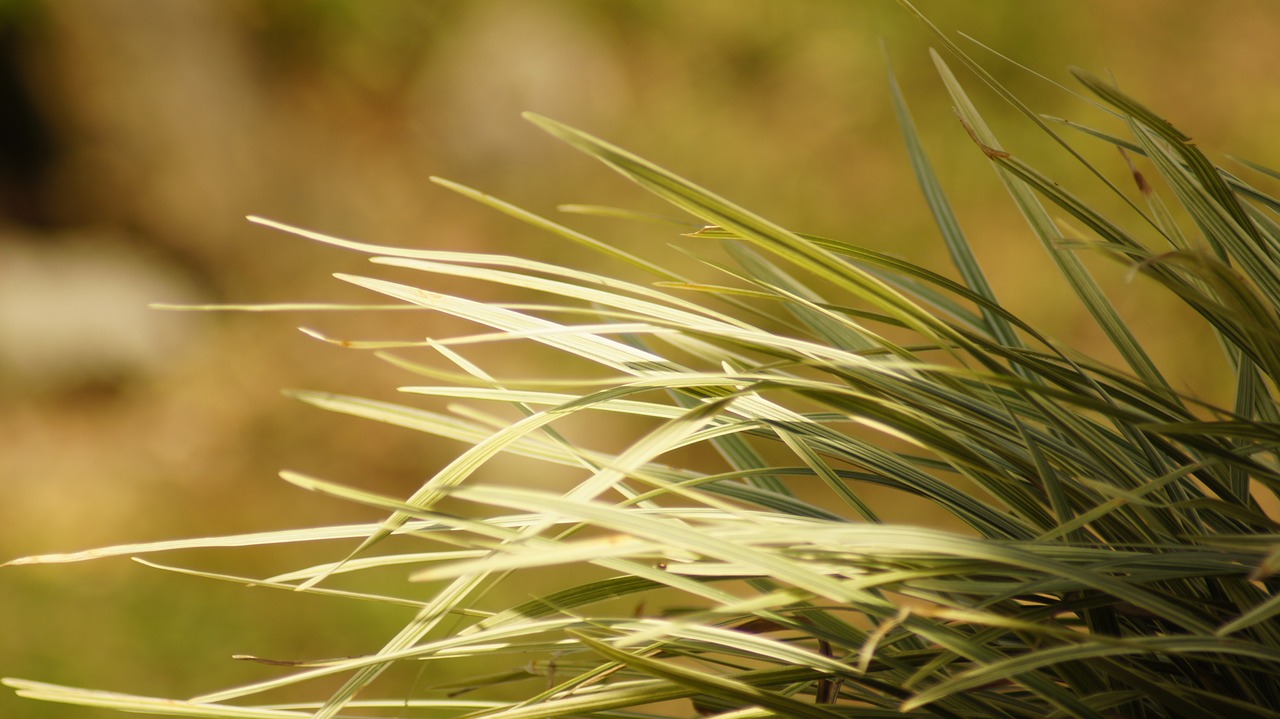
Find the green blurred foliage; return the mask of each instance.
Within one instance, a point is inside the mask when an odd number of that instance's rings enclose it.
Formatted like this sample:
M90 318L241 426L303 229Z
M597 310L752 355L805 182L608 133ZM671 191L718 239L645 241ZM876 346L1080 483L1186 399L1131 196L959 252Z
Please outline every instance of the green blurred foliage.
M942 269L945 256L913 180L888 102L885 57L892 60L953 203L1005 301L1067 344L1086 345L1098 336L1071 306L996 181L954 118L927 57L934 38L892 1L434 0L193 0L147 4L102 0L65 3L12 0L0 4L7 67L51 141L35 174L4 168L5 233L48 245L54 235L109 229L141 251L162 256L215 301L342 300L364 296L329 279L331 271L368 271L361 260L242 223L249 212L372 242L518 254L564 262L595 261L574 248L434 187L428 176L446 176L544 213L568 201L658 210L656 202L521 121L517 112L529 109L606 137L797 230L852 240ZM192 318L201 331L163 364L102 391L5 389L0 399L0 500L8 509L0 550L10 557L113 543L374 518L282 486L273 473L283 466L404 495L461 448L426 445L409 432L320 416L277 395L286 385L390 397L406 376L369 358L299 336L291 327L307 323L339 337L423 336L422 318L292 316ZM6 675L184 696L275 671L228 660L231 652L308 658L373 649L402 620L403 608L380 616L365 608L162 575L118 559L90 566L11 568L0 571L0 665ZM1064 85L1068 64L1112 72L1125 90L1172 118L1208 149L1277 164L1280 57L1273 49L1280 7L1269 0L920 1L919 6L946 32L962 32ZM1039 111L1104 124L1107 118L1080 98L970 44L1002 81ZM973 82L1009 148L1076 189L1081 173ZM1187 387L1213 397L1215 366L1187 348L1195 328L1164 341L1167 323L1140 323L1153 352ZM667 230L594 218L568 218L566 222L652 257L669 257ZM1112 271L1107 280L1135 315L1160 316L1161 300ZM18 702L0 695L4 717L91 717L95 712ZM269 574L274 557L191 557L191 565ZM543 373L523 357L496 354L487 367L525 376ZM1082 141L1086 155L1125 180L1123 159ZM325 547L310 560L331 559L338 550ZM624 441L605 429L601 444ZM408 676L407 684L448 680Z

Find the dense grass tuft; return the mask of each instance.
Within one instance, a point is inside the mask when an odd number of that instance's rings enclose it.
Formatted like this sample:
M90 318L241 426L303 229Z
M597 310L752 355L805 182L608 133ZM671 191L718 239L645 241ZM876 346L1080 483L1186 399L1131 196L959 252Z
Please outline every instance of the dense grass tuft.
M1279 526L1275 520L1280 364L1280 202L1215 163L1177 127L1105 81L1078 70L1074 76L1118 118L1126 136L1038 117L942 36L945 47L1009 99L1129 209L1125 224L1114 221L1002 147L941 56L933 58L968 133L1122 363L1114 367L1056 343L999 302L929 166L902 95L890 84L910 158L960 280L852 244L794 232L601 139L538 115L527 119L698 220L678 259L654 263L455 183L440 184L653 275L651 285L513 257L368 246L262 220L263 224L372 255L376 265L514 287L540 299L521 305L482 303L376 277L339 276L375 293L480 325L481 334L427 341L443 364L420 363L377 343L351 343L423 378L407 394L513 407L519 419L503 423L476 409L451 413L333 394L295 393L314 406L467 442L471 446L408 498L393 498L286 471L287 482L387 512L382 523L112 548L18 562L53 562L204 546L258 545L326 539L359 542L344 560L268 578L207 577L415 606L417 615L377 653L289 668L272 679L179 702L5 680L25 696L132 711L200 717L346 717L381 707L408 716L482 716L493 719L716 714L737 717L1280 717ZM1211 327L1234 376L1234 405L1218 408L1176 392L1080 257L1083 250L1102 253L1159 283ZM537 343L599 368L545 379L494 377L466 354L473 343ZM363 690L395 662L464 662L477 657L487 666L473 678L409 698L369 699ZM1155 173L1138 175L1135 200L1084 159L1059 133L1078 133L1144 159ZM425 601L332 588L331 578L398 565L412 581L441 583ZM477 481L488 461L505 452L535 471L550 463L577 479L562 493L512 480ZM314 705L247 705L263 692L336 674L345 682ZM554 566L582 581L496 611L491 599ZM572 420L602 423L619 414L645 428L620 452L602 450ZM883 522L884 509L905 496L950 518L949 531ZM603 207L574 211L633 216Z

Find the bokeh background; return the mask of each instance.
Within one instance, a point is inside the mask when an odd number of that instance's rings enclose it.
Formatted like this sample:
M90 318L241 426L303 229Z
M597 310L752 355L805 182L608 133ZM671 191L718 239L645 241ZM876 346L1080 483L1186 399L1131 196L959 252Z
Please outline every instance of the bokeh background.
M533 110L611 139L797 230L852 240L945 271L945 253L916 189L888 102L885 58L891 59L954 204L1006 304L1066 343L1089 349L1099 336L1081 316L954 116L926 52L936 42L925 28L889 0L71 0L0 0L0 559L119 543L374 519L372 514L294 490L275 478L286 467L403 496L462 448L401 430L323 414L279 394L287 386L391 398L408 377L366 355L319 343L295 331L302 324L354 339L431 334L430 320L378 316L185 314L146 310L147 302L364 301L365 295L329 277L332 271L371 272L363 258L248 224L242 217L256 214L374 243L519 254L610 269L576 248L436 187L427 178L445 176L546 214L565 201L661 209L640 190L521 121L520 111ZM161 574L120 559L88 564L0 569L0 673L120 691L185 696L265 675L269 670L228 660L232 653L305 658L370 651L396 630L406 614ZM1068 65L1112 73L1121 86L1179 124L1216 158L1229 154L1280 165L1280 5L1271 0L985 0L918 3L944 31L963 32L1071 89ZM1220 368L1200 348L1209 337L1142 284L1099 269L1179 387L1220 400ZM1088 195L1094 185L1026 121L962 72L1009 148ZM961 39L1000 78L1040 112L1101 123L1107 119L1084 100ZM572 216L567 222L634 251L667 258L676 234L663 227ZM260 576L299 562L297 550L255 553L186 553L169 561ZM3 693L0 716L97 718L103 712L19 701ZM1085 154L1123 183L1126 169L1115 151L1082 142ZM546 369L510 351L489 367L529 377Z

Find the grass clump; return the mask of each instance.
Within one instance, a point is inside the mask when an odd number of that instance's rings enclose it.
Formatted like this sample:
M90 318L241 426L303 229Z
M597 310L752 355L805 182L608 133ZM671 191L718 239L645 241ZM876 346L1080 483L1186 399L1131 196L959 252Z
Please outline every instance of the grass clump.
M528 120L699 220L686 245L701 274L689 277L452 182L443 185L654 275L650 285L514 257L375 247L259 220L313 239L369 253L379 265L514 287L540 296L538 304L481 303L375 277L339 276L378 294L478 324L481 334L426 341L452 369L421 365L372 342L381 357L424 378L409 394L513 406L520 419L501 423L481 411L435 412L417 406L312 392L295 393L311 405L470 443L470 447L407 498L398 499L287 471L286 481L387 512L381 523L133 546L17 561L50 562L181 548L358 539L344 560L267 578L208 577L413 606L415 617L373 654L299 664L260 682L180 701L75 689L15 679L5 681L26 696L130 711L198 717L470 716L503 719L713 714L737 717L1280 717L1279 534L1275 519L1280 361L1280 202L1215 164L1184 133L1110 84L1077 70L1076 78L1121 121L1125 137L1038 117L944 38L943 43L1123 199L1125 194L1059 135L1079 130L1149 162L1163 189L1136 172L1138 198L1124 200L1142 232L1131 232L1003 148L940 55L933 57L965 128L1008 188L1012 200L1123 362L1114 367L1058 345L997 300L925 157L902 96L890 85L913 165L960 280L846 242L796 233L603 140L543 117ZM1084 250L1103 253L1161 284L1212 328L1234 376L1234 405L1216 408L1175 391L1078 256ZM466 355L468 344L534 342L601 369L543 381L495 377ZM397 662L462 663L480 658L484 671L406 696L372 699L378 677ZM505 452L530 466L557 465L578 478L565 492L477 479L488 461ZM336 589L335 576L413 565L409 579L441 584L426 600ZM566 419L640 417L649 427L620 452L605 451L563 429ZM880 501L905 494L926 503L964 528L946 531L883 522ZM342 683L314 704L263 704L270 691L337 675ZM579 580L531 599L517 587L524 577L558 567ZM679 449L702 464L675 467L664 460ZM504 591L519 603L491 608Z

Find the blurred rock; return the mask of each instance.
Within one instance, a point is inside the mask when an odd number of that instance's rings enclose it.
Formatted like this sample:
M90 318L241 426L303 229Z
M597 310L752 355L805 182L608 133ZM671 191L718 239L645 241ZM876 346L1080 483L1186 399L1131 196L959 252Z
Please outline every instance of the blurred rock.
M179 269L138 250L118 238L88 235L70 235L59 237L10 236L0 236L0 393L57 394L87 389L109 389L127 381L162 371L175 353L197 330L198 322L147 307L152 302L193 303L200 294Z

